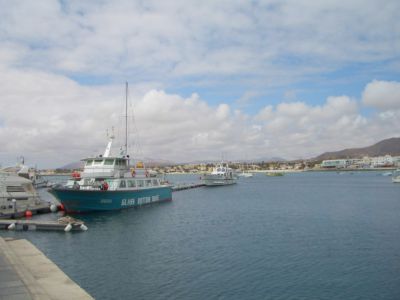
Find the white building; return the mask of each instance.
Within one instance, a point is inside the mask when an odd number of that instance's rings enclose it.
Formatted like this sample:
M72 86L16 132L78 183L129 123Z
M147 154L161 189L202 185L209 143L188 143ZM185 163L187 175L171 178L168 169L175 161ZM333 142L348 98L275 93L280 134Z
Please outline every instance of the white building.
M380 167L390 167L394 165L394 161L392 156L390 155L384 155L386 156L372 157L371 160L371 167L375 167L373 168Z
M337 159L335 160L323 160L321 164L321 168L345 168L349 166L350 165L350 161L346 159Z

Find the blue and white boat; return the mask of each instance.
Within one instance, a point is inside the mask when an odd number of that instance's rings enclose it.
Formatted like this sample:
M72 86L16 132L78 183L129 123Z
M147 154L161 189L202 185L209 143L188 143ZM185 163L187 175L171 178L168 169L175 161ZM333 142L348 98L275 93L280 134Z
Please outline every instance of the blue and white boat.
M85 163L83 172L79 173L73 173L73 177L64 185L51 187L50 191L61 203L67 212L75 212L80 213L94 211L118 210L132 207L136 207L153 203L172 200L172 186L161 179L157 177L151 177L149 172L142 163L138 163L134 169L129 164L130 160L127 154L127 131L126 134L125 150L121 151L119 155L112 155L112 146L114 135L111 135L106 149L103 155L82 159Z

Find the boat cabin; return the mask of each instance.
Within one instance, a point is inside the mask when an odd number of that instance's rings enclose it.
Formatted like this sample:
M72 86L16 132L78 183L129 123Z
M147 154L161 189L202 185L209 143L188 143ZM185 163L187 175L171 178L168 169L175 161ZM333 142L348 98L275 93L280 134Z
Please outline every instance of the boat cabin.
M129 162L128 158L122 157L97 157L95 158L90 158L82 159L85 163L83 172L81 173L81 177L84 178L101 177L99 178L116 177L122 177L127 172L129 172Z
M32 207L40 203L39 197L30 180L20 177L14 174L4 172L0 172L0 212L9 209L13 209L13 204L12 200L15 199L16 200L16 204L19 209Z
M212 174L217 175L221 175L232 174L233 172L234 171L230 168L229 168L227 164L220 163L222 164L218 164L213 170Z
M71 179L67 182L66 187L74 189L89 190L108 190L112 191L121 190L131 190L144 189L158 187L165 185L160 178L154 178L149 177L145 178L139 178L129 177L127 178L83 178L78 181L73 179Z

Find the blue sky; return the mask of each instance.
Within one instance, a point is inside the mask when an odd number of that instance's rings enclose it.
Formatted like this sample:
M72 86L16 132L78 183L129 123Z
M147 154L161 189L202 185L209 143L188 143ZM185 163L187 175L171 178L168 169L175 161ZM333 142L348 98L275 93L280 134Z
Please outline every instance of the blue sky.
M105 1L45 0L36 2L18 1L0 1L0 48L1 138L14 140L0 152L0 163L9 164L22 152L30 152L34 161L47 166L76 160L103 147L105 129L118 124L124 81L129 81L132 100L138 110L138 126L142 134L145 156L174 160L214 159L224 152L232 159L241 159L245 151L252 158L274 156L290 158L309 157L325 151L367 145L398 134L400 53L399 1L251 1L139 1L123 0ZM86 141L85 147L78 143L79 138ZM23 106L28 113L20 111Z

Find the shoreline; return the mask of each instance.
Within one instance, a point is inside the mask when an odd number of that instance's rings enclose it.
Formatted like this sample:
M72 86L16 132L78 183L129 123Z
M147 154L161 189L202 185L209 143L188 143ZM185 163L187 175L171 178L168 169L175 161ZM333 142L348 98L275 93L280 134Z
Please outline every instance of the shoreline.
M297 170L291 169L283 169L261 170L246 170L246 172L255 173L266 173L270 172L272 173L276 172L287 173L315 172L370 172L377 171L375 172L388 171L393 171L399 168L397 167L388 167L384 168L338 168L316 169L301 169ZM164 176L165 175L202 175L210 172L206 171L201 172L179 172L159 173L158 175ZM67 173L49 174L43 173L42 176L70 176L72 173Z

